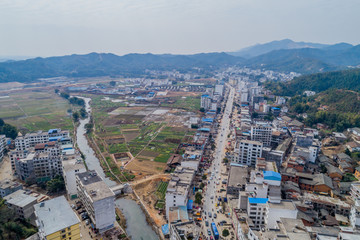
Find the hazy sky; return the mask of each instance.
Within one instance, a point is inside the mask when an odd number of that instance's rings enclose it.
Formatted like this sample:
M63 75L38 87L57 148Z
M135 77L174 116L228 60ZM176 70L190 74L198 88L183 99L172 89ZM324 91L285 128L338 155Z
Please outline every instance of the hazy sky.
M76 53L80 54L92 52L110 52L121 55L134 52L144 53L148 52L157 53L179 53L183 54L203 52L228 51L237 50L250 45L288 38L297 41L307 41L325 43L347 42L359 45L360 37L359 25L360 21L360 0L0 0L0 56L45 56L62 55Z

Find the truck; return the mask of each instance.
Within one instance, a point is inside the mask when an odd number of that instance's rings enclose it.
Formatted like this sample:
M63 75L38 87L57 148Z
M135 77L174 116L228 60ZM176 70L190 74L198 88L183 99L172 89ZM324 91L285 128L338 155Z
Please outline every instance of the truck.
M216 225L213 221L211 224L211 229L213 233L215 239L218 240L219 238L219 233L217 229Z

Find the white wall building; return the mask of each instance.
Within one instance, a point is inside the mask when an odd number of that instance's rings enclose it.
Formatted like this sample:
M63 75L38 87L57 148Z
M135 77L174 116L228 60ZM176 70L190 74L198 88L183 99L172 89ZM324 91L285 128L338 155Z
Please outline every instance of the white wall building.
M116 219L115 212L115 195L113 191L108 187L101 177L97 174L95 170L76 174L76 181L78 193L79 198L83 204L89 216L97 229L101 232L103 232L113 227Z
M236 163L251 166L255 166L257 158L261 158L262 152L263 143L255 141L246 140L242 140L239 142L237 142L234 151L234 156L233 161Z
M218 85L215 85L214 95L218 95L222 96L224 91L224 85L216 84Z
M77 198L77 194L76 175L77 173L81 173L86 172L86 169L82 159L80 158L72 158L74 159L62 160L63 176L67 192L67 198L69 199L73 199Z
M68 130L55 129L51 129L47 132L39 131L35 133L29 133L24 136L20 135L15 139L15 146L17 150L26 150L30 148L30 147L34 147L37 144L42 143L46 143L52 140L55 140L55 138L70 138L70 135Z
M166 200L166 213L167 219L169 215L169 211L170 207L185 206L187 206L188 198L190 190L191 184L195 175L195 170L193 169L184 168L180 166L178 166L175 170L171 177L171 179L168 185L165 198Z
M271 144L272 132L272 128L270 124L265 122L264 123L260 122L255 123L257 124L251 126L251 140L255 141L262 142L264 146L270 146Z
M277 221L280 221L280 218L283 218L296 219L298 211L294 203L291 201L282 200L280 203L273 203L269 202L267 203L265 220L265 224L268 229L276 229L278 226Z
M254 228L256 229L260 229L261 226L265 226L265 220L264 220L266 212L268 199L266 198L249 198L248 200L248 204L247 211L249 218L252 219L253 222L255 226Z
M203 94L201 97L201 105L200 107L205 109L205 111L209 110L210 109L212 100L210 95L208 94Z

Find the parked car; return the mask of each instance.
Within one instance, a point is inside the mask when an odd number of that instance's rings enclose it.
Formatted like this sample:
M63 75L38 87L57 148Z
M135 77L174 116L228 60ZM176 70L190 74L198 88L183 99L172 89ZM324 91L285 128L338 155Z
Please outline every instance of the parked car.
M211 232L209 228L208 231L208 235L211 236Z
M214 214L214 218L217 218L217 214L215 212Z
M209 222L207 221L205 221L206 228L207 227L209 226Z

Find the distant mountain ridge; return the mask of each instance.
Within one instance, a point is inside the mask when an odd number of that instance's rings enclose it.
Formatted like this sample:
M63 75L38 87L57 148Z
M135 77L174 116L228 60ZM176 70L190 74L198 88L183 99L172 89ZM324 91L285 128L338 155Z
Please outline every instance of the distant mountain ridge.
M323 48L328 47L333 45L307 42L296 42L292 40L288 39L282 39L284 40L279 40L270 42L263 44L258 44L248 47L242 49L238 51L233 52L229 52L230 55L243 57L244 58L251 58L264 54L268 53L275 50L288 49L312 48ZM351 46L353 45L348 44Z
M313 43L306 43L302 42L298 43L285 39L286 40L277 41L266 44L253 46L257 49L253 54L263 51L270 51L263 54L247 59L222 52L220 53L203 53L191 55L182 55L164 54L160 55L152 54L128 54L123 56L119 56L111 53L93 53L82 55L77 54L64 56L44 58L36 58L19 61L14 61L0 62L0 82L10 82L14 81L23 82L30 82L40 78L46 78L63 76L70 77L124 76L142 76L146 69L153 70L172 70L187 71L201 68L204 72L230 66L238 66L278 71L283 72L296 72L304 74L340 70L347 69L350 67L360 67L360 45L355 46L345 43L340 43L332 45ZM282 46L286 49L276 49ZM249 53L249 47L246 51Z

